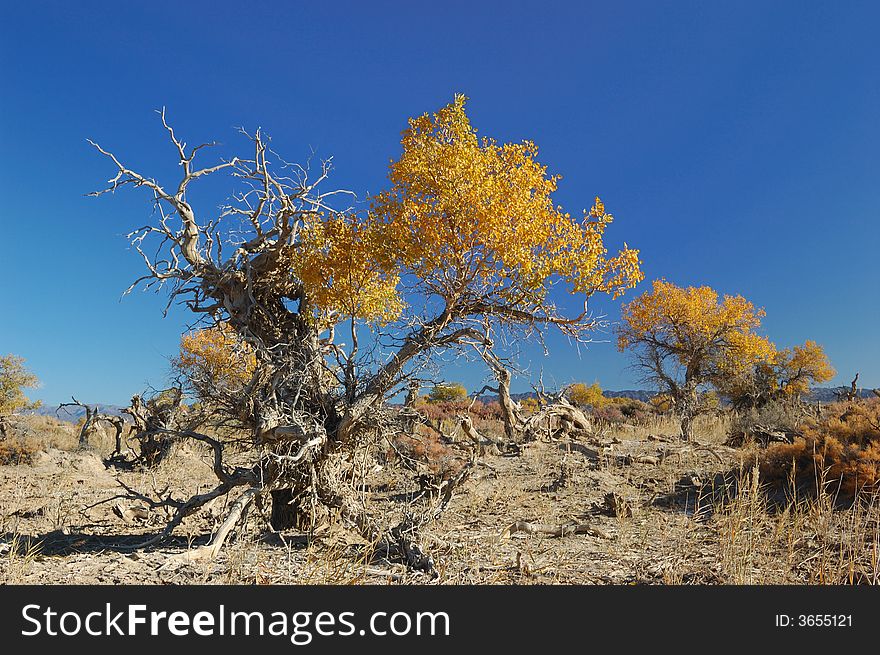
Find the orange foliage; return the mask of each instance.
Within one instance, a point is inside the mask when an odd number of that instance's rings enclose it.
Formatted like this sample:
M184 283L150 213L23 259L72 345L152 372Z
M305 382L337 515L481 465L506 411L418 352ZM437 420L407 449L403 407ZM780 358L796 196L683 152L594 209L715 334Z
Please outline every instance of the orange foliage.
M436 433L424 434L415 434L399 433L392 438L386 457L390 460L400 459L404 465L418 470L420 464L431 474L445 478L453 476L461 470L465 462L462 456L449 446L441 441Z
M853 496L859 492L877 490L880 486L880 399L834 406L837 411L819 420L811 420L800 426L804 437L793 444L778 444L767 449L766 458L761 467L761 473L767 481L783 485L793 476L798 483L814 488L818 481L823 481L830 492L840 491L843 496Z

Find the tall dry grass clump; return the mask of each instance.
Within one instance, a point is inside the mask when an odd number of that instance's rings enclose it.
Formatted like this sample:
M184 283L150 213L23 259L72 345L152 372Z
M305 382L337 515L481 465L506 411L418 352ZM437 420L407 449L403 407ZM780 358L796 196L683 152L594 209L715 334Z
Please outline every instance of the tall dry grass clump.
M836 404L830 407L821 418L808 419L798 426L802 437L789 444L778 444L768 448L761 464L761 474L766 482L784 485L791 479L803 490L820 485L846 499L880 489L880 398L865 401Z

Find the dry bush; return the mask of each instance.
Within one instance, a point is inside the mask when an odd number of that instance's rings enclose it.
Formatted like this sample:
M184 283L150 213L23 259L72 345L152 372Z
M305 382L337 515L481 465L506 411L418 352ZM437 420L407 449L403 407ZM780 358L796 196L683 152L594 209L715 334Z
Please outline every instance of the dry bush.
M635 425L646 425L656 414L654 408L649 404L636 399L625 397L616 397L609 399L608 403L602 406L593 406L592 415L598 420L613 424L627 423Z
M598 420L613 424L619 424L628 422L627 418L624 414L619 406L613 405L609 405L601 407L594 407L592 411L592 416Z
M741 469L736 486L730 488L716 501L708 523L717 537L717 561L715 567L721 581L732 584L879 584L880 580L880 561L877 556L880 548L880 526L876 494L866 496L863 503L855 503L845 509L836 506L837 497L822 489L808 497L791 496L781 506L774 497L773 489L761 483L759 470L756 466L750 471Z
M436 423L451 420L456 420L457 415L468 414L475 420L500 420L502 417L500 405L497 401L484 402L479 400L468 401L447 401L424 403L419 403L417 409L427 418Z
M33 415L20 415L9 419L7 424L8 437L0 442L0 464L30 464L39 452L53 449L72 451L78 448L77 428L71 423L47 416Z
M33 462L35 455L41 450L33 439L12 438L0 441L0 465L8 465L29 464Z
M741 444L747 441L755 434L756 430L772 429L787 432L795 431L803 418L803 413L799 411L799 406L790 402L772 401L758 408L752 408L736 412L731 423L729 438L732 444L736 443Z
M821 419L810 419L798 426L804 437L791 444L777 444L768 449L761 467L761 474L768 483L783 484L793 481L799 486L807 488L826 487L830 490L838 490L841 497L852 497L862 492L874 491L880 487L880 399L863 402L834 405Z
M448 445L442 442L436 433L424 434L416 434L398 433L391 438L389 447L386 456L389 461L400 460L402 464L417 470L422 464L430 474L444 478L452 477L460 471L465 462L461 455Z

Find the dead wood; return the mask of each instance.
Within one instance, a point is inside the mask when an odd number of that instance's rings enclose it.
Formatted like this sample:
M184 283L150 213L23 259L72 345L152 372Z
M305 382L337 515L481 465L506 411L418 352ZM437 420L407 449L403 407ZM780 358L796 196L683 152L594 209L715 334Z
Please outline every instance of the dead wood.
M475 446L480 454L485 454L487 445L496 447L496 452L504 452L507 448L508 444L503 440L487 434L482 434L477 431L470 416L466 415L459 415L458 418L462 429L466 436Z
M226 518L218 529L210 543L174 556L172 559L191 562L196 561L212 560L218 555L230 531L240 522L244 523L248 508L260 490L256 487L251 487L241 494L231 507Z
M586 534L603 539L611 539L611 536L605 531L585 523L570 523L562 525L556 525L536 523L525 521L515 521L499 535L499 539L506 539L518 532L524 532L531 535L539 534L554 537L561 537L580 534Z
M104 414L99 412L97 404L93 407L79 401L74 397L72 397L72 402L60 404L56 412L63 408L77 406L83 408L85 415L83 424L81 427L79 437L79 448L85 448L89 447L89 438L98 431L100 423L109 423L115 428L115 446L114 455L121 453L121 436L125 426L125 422L122 417Z

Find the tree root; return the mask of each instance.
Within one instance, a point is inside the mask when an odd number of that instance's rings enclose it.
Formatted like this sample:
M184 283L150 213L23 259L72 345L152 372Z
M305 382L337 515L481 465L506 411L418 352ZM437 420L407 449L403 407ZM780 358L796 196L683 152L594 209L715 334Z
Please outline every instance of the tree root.
M234 502L226 518L218 529L210 543L171 557L171 560L189 562L211 560L216 558L224 544L229 533L238 523L246 518L248 508L260 490L256 487L250 487Z

